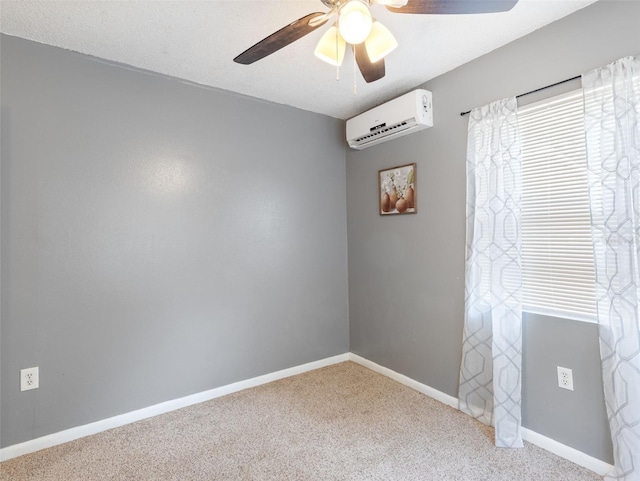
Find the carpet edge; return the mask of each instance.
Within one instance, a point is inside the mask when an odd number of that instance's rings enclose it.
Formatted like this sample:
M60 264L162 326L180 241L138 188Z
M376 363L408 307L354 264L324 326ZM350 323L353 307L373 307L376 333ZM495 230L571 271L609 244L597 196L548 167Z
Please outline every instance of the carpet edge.
M576 464L592 471L599 475L604 476L613 470L614 466L569 446L524 427L521 427L524 440ZM349 360L361 365L435 399L458 410L459 399L378 364L354 353L349 353Z
M163 402L133 411L50 434L0 449L0 462L48 448L135 422L213 399L247 389L289 377L318 369L349 360L349 352L311 362L237 382L190 395Z

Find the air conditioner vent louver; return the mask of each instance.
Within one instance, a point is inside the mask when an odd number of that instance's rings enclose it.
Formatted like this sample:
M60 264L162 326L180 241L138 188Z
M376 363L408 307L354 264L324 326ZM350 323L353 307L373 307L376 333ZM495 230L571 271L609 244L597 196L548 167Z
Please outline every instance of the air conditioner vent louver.
M415 121L410 122L408 121L403 121L394 125L380 129L374 131L367 135L362 136L353 140L360 145L382 136L386 136L390 132L394 131L398 129L404 130L409 128L415 125Z
M346 126L347 141L350 147L359 150L417 131L433 126L432 96L430 91L419 89L406 94L361 114L347 121Z

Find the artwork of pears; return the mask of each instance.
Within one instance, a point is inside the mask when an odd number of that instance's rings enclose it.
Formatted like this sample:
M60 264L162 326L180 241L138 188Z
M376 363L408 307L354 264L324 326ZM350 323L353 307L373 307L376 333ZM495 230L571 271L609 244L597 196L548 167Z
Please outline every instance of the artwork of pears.
M416 163L405 165L379 171L379 211L380 215L404 214L417 212L416 171Z

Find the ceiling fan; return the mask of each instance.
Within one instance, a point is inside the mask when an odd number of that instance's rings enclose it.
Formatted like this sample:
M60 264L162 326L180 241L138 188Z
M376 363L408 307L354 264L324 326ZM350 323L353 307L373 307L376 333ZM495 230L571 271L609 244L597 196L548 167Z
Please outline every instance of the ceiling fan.
M512 9L518 0L321 0L324 5L330 9L328 12L315 12L302 17L265 38L234 58L235 62L246 65L251 64L275 52L308 34L327 23L332 17L337 15L337 20L323 35L314 52L318 58L339 67L342 63L347 44L351 44L354 54L355 60L366 82L369 83L383 78L385 74L384 57L397 46L397 42L389 30L372 17L369 9L370 5L383 5L391 12L410 14L471 14L504 12Z

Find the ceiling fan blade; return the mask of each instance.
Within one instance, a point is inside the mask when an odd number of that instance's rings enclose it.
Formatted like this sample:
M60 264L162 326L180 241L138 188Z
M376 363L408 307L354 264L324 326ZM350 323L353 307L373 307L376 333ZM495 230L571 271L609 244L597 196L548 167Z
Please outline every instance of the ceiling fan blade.
M290 44L308 34L326 23L329 17L325 18L324 21L319 21L310 25L311 21L317 17L326 16L326 14L321 12L314 12L293 22L265 38L234 58L234 62L246 65L253 63L269 55Z
M408 0L407 5L400 7L386 6L387 10L397 13L418 14L468 14L493 13L509 11L514 7L518 0Z
M366 48L364 43L354 45L354 51L356 62L366 82L370 83L385 77L385 67L384 58L374 63L371 62L367 53Z

